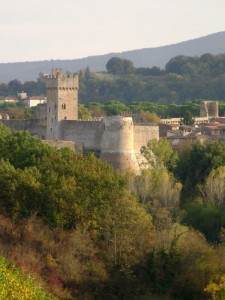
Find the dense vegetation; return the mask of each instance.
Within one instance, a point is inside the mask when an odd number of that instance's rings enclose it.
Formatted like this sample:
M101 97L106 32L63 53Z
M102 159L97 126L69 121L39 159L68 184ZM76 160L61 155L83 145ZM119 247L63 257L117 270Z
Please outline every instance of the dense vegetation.
M134 68L131 62L117 58L112 58L107 64L108 73L91 73L88 69L84 72L80 72L80 102L87 103L91 101L98 102L105 102L112 99L116 99L127 104L133 102L140 102L150 101L162 104L181 103L187 100L208 99L215 99L224 100L225 90L224 80L225 66L225 55L223 54L214 56L210 54L205 54L200 57L193 57L179 56L172 59L167 63L165 70L161 70L157 67L149 68Z
M197 143L179 155L174 153L166 140L152 141L140 150L147 160L146 168L138 176L130 170L122 174L116 171L92 155L85 156L75 153L68 149L57 150L46 145L26 132L13 132L0 125L0 256L5 258L21 270L20 274L3 259L0 265L0 291L6 278L1 275L1 268L11 272L19 289L23 290L21 279L44 297L48 297L31 282L24 279L29 274L45 291L60 299L132 299L136 300L153 299L224 299L225 295L225 160L225 144L220 142L210 143L203 145ZM214 56L206 54L198 58L179 56L168 62L165 70L143 68L135 69L130 61L112 58L107 65L107 73L92 73L87 69L80 73L80 97L83 103L79 107L79 116L84 119L119 114L129 111L135 112L145 121L158 122L158 117L190 117L199 115L199 98L224 100L224 91L225 55ZM5 96L22 90L31 95L45 93L44 83L40 78L37 82L28 82L23 84L15 79L7 85L0 84L0 95ZM2 104L0 109L8 112L11 117L18 118L31 117L31 112L26 110L20 102L17 106ZM220 115L225 111L225 104L220 101ZM23 295L29 295L30 291L26 290ZM15 299L23 299L21 295Z
M161 70L157 67L149 68L135 68L132 62L128 60L114 57L109 60L106 66L108 72L96 73L92 73L88 68L79 72L79 89L80 117L84 119L109 115L121 114L125 112L131 112L139 114L143 112L155 112L160 118L177 117L184 117L187 112L190 112L192 116L199 116L199 104L202 99L207 100L220 100L220 115L224 115L225 111L225 80L224 76L225 72L225 54L215 55L205 54L200 57L194 57L178 56L170 60L167 64L165 70ZM46 90L44 82L44 77L40 76L37 81L31 81L23 83L15 79L6 84L0 84L0 96L17 95L18 92L26 92L29 96L36 95L46 95ZM21 100L17 106L12 108L13 104L5 103L0 103L0 110L8 113L11 118L28 118L32 117L32 111L23 109Z
M0 300L11 299L32 300L51 300L56 299L45 294L41 289L36 286L31 278L27 276L23 276L19 271L9 264L5 259L1 257L0 260L0 287L1 285L0 294Z
M83 156L65 148L57 150L46 145L26 132L10 132L7 128L0 126L0 227L0 255L12 262L25 274L30 274L39 285L44 287L46 291L60 299L203 299L223 299L225 287L225 241L224 237L225 217L224 213L225 143L215 143L204 145L196 144L180 156L173 152L166 140L151 141L141 150L147 161L146 169L140 175L135 175L129 170L122 174L114 171L111 167L96 159L93 155ZM0 286L4 283L0 273Z
M128 104L132 102L145 102L149 101L160 104L181 103L188 100L210 99L214 100L217 99L223 101L225 100L225 86L224 82L225 66L225 54L215 55L205 54L200 57L189 57L181 55L173 58L166 65L165 70L161 70L157 67L149 68L134 68L132 61L114 57L108 61L106 67L108 72L97 73L93 73L88 69L79 72L79 98L81 103L86 104L90 102L99 102L103 103L115 99L121 102ZM10 81L8 84L0 84L0 96L15 95L19 92L24 91L31 95L40 95L46 93L43 78L39 78L36 82L32 81L23 83L17 80Z
M129 104L125 104L116 100L112 100L103 104L101 103L91 102L86 105L79 104L79 117L85 119L99 117L107 115L122 115L128 113L132 113L133 116L137 115L145 121L151 120L153 116L152 113L156 114L158 117L165 118L179 118L192 119L192 117L199 117L200 113L200 101L186 101L181 104L172 103L174 104L164 105L151 102L132 102ZM225 102L219 102L219 111L221 116L225 114Z

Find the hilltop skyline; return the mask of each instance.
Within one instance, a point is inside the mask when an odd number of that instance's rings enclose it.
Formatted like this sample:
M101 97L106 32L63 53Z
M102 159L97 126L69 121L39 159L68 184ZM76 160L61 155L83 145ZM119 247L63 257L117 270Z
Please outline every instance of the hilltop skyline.
M75 59L95 55L153 47L157 47L176 43L196 38L225 30L225 15L224 4L223 0L206 1L182 0L184 1L173 0L166 2L162 0L144 0L138 1L118 0L112 1L98 0L94 2L90 0L82 1L67 0L63 2L56 0L47 0L43 2L36 0L15 0L12 6L12 2L2 2L0 16L0 62L15 62L57 59Z

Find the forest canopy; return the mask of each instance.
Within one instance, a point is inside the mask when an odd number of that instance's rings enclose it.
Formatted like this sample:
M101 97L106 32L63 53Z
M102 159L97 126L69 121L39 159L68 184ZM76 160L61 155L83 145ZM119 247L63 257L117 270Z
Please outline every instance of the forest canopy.
M21 271L15 271L19 281L21 276L32 275L38 286L42 286L46 292L60 299L182 299L186 300L199 299L224 299L225 250L224 228L225 224L224 205L224 144L217 142L205 145L195 144L179 156L172 149L167 140L151 141L141 150L147 161L146 168L139 174L134 174L131 169L121 173L91 155L84 156L66 148L59 150L48 146L38 139L30 136L28 132L12 132L1 124L0 129L0 227L0 254L15 265ZM9 264L3 258L1 267L8 268Z
M106 64L107 72L94 73L88 68L79 72L79 97L80 103L85 104L92 102L106 103L106 102L114 99L127 104L134 102L152 102L160 104L182 103L188 100L195 101L201 99L225 101L225 86L224 82L225 66L225 54L213 55L207 53L199 57L190 57L182 55L173 58L166 64L165 71L155 66L151 68L135 68L132 61L115 57L111 58ZM19 92L25 91L29 95L42 95L46 93L45 85L42 76L36 81L30 81L23 83L15 79L11 81L7 84L3 83L0 84L0 96L16 95Z

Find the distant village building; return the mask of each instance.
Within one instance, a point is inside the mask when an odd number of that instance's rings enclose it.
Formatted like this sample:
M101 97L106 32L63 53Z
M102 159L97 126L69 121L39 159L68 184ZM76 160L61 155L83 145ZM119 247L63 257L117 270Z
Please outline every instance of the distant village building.
M18 97L20 100L24 100L27 99L27 93L23 92L19 92L21 93L18 93Z
M33 96L29 97L24 100L24 104L29 107L34 107L38 105L38 104L42 104L47 102L47 98L42 96Z
M202 129L202 133L205 134L213 136L222 136L220 135L224 136L225 134L225 125L223 124L210 124L208 125L203 127Z
M9 96L5 97L1 97L0 99L0 103L17 103L18 102L18 98L15 96Z
M181 118L169 118L165 119L161 119L160 121L160 124L177 125L180 125L181 121ZM196 117L194 118L195 124L208 123L210 119L209 117Z

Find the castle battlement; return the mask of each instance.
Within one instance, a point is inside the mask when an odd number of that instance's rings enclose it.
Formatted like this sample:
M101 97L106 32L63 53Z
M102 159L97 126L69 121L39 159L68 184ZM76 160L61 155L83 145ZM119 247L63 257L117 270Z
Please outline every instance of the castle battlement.
M62 69L58 68L52 69L52 74L45 77L47 92L47 138L50 139L58 139L59 122L63 120L78 120L78 75L64 75Z
M59 76L55 75L50 75L45 77L46 87L48 89L53 89L51 88L58 89L73 90L78 89L78 84L79 80L78 79L78 75Z
M72 74L66 75L62 74L64 75L55 75L49 74L51 75L46 75L45 78L50 79L65 79L63 80L72 79L78 79L78 75L76 74Z

